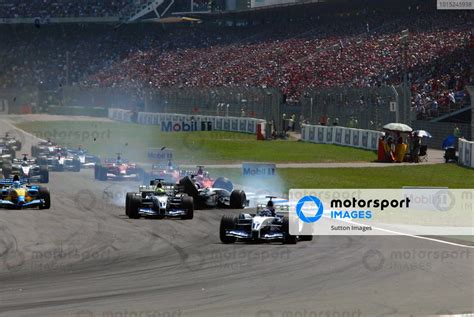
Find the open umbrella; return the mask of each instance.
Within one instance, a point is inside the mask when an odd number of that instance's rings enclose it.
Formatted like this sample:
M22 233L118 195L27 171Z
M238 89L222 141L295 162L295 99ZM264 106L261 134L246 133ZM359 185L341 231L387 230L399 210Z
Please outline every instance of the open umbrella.
M405 132L412 132L413 130L412 128L405 124L399 123L390 123L383 126L384 129L392 131Z
M428 132L424 130L418 130L414 131L414 134L421 138L425 137L430 138L432 138L432 135Z
M445 149L453 147L455 147L456 141L457 141L457 137L453 135L450 135L443 141L442 148Z

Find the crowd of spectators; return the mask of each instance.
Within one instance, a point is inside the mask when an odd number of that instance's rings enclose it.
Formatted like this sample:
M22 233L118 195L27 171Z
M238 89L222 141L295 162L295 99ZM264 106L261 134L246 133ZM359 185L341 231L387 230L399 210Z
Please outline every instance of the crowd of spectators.
M26 1L8 0L0 0L0 18L36 18L65 17L103 17L118 16L120 11L127 5L132 2L129 0L85 0L75 1L41 0L30 0Z
M306 89L347 85L354 87L371 87L389 84L399 84L406 69L413 93L413 105L422 117L436 116L441 108L460 101L464 98L463 88L472 80L473 53L468 44L473 18L470 12L418 12L412 7L410 12L398 15L388 12L358 15L314 17L290 23L270 23L251 26L231 27L219 27L215 25L171 26L141 25L115 30L107 26L48 26L38 29L14 28L9 32L0 32L0 39L4 44L0 49L0 87L39 85L52 88L66 84L100 87L121 87L129 89L156 88L173 86L182 87L278 87L289 102L298 101ZM409 33L407 49L401 45L400 32L408 27Z

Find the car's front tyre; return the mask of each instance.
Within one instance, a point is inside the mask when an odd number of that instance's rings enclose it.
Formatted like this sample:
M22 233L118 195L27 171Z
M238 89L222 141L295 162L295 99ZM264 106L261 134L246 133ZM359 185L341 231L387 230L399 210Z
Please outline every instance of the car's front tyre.
M234 243L236 242L237 238L233 237L227 235L227 231L232 230L236 228L237 219L235 216L227 215L223 215L221 219L219 233L221 242L225 244L229 244Z

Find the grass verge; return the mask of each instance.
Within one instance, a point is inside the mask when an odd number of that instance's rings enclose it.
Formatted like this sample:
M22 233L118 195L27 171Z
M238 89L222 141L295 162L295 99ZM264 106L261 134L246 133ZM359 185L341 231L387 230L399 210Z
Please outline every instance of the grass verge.
M273 141L257 141L254 135L239 133L214 131L189 133L183 132L161 132L158 126L144 126L132 124L110 122L66 121L19 122L18 127L39 137L45 139L49 138L65 146L76 147L80 144L91 152L106 157L113 157L118 151L130 160L145 161L147 148L152 147L160 148L164 146L172 148L177 162L184 163L193 163L197 162L205 164L218 163L226 163L246 161L283 163L288 162L313 162L317 163L328 162L368 162L376 160L376 155L373 151L369 151L334 145L316 144L301 142L281 140Z

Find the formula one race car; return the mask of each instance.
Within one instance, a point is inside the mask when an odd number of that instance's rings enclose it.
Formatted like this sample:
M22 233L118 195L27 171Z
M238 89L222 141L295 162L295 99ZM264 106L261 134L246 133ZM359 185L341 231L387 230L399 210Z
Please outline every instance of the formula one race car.
M152 165L151 170L143 173L143 184L148 184L152 181L156 179L161 179L165 183L176 184L182 176L182 172L176 167L169 163L166 165L158 165L156 164Z
M255 214L249 213L242 213L237 216L224 215L221 220L219 233L221 242L226 244L238 241L280 241L287 244L295 244L299 241L311 241L313 236L298 236L290 235L289 229L288 206L274 205L272 200L273 196L266 196L270 199L266 205L258 205L257 210Z
M57 154L61 149L61 147L49 139L45 141L41 141L36 145L31 146L31 157L49 156Z
M21 178L26 178L30 181L36 181L42 183L49 183L49 172L47 166L41 166L37 164L35 160L28 159L27 155L23 153L23 159L15 159L11 162L4 163L2 167L2 171L4 178L8 178L12 175L17 175Z
M198 187L201 188L212 187L215 181L215 180L211 178L209 172L204 170L204 166L200 165L198 165L196 169L197 170L185 170L181 172L182 176L190 176ZM231 187L225 187L228 189ZM228 190L232 192L232 189Z
M80 147L77 149L66 149L67 155L70 156L77 157L80 162L81 166L81 167L85 168L94 167L96 164L100 163L100 159L98 156L88 153L87 150L83 149Z
M13 148L6 144L0 142L0 158L6 159L10 159L10 160L16 157L16 152Z
M45 156L39 156L36 161L40 165L47 166L48 170L58 172L66 171L79 172L81 168L81 163L78 157L69 155L66 151L60 151L57 155Z
M124 179L140 180L143 176L144 170L134 163L131 163L127 160L121 158L120 153L117 153L117 159L106 159L103 164L96 164L94 168L94 176L96 180L105 181L111 179L126 180Z
M26 179L21 179L17 176L13 177L14 178L0 180L0 208L11 209L23 209L30 208L49 209L51 204L49 189L47 187L35 185L30 185Z
M11 149L14 151L20 151L22 147L22 143L14 137L9 135L8 131L3 137L0 137L0 144L2 144Z
M130 192L126 194L126 200L125 207L127 216L132 219L136 219L141 216L154 217L161 219L165 217L179 217L182 219L192 219L194 213L193 198L179 192L175 187L175 185L165 185L160 178L156 180L151 181L149 186L140 186L138 193Z
M180 190L190 196L193 197L195 209L227 208L236 209L242 209L249 205L249 202L246 198L246 193L242 190L234 189L232 182L226 178L222 177L217 178L211 187L203 187L197 182L196 182L192 176L186 176L179 181Z

